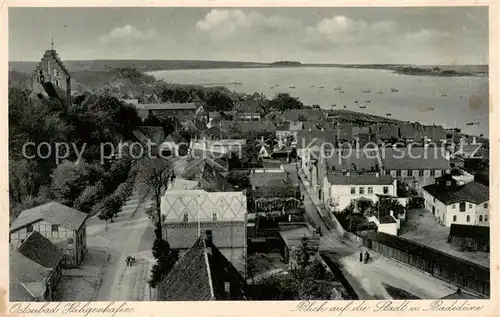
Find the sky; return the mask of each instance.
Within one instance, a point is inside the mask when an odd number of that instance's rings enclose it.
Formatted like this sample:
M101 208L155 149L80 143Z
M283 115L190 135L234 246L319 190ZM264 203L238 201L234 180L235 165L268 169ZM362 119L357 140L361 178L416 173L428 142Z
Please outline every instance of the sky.
M428 65L437 64L488 64L488 7L340 8L9 8L9 61L37 61L50 46L53 38L55 48L63 60L122 59L170 59L270 62L281 60L291 60L306 63L394 63Z

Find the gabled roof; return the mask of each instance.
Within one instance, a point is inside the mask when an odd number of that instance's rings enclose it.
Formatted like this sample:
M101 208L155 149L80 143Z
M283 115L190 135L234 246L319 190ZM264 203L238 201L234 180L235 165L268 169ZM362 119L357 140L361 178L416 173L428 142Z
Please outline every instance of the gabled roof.
M423 190L427 191L431 195L440 201L447 205L457 203L462 201L469 202L477 204L483 203L489 201L489 188L477 182L470 182L462 186L446 186L435 184L428 185L423 187Z
M43 296L46 288L46 282L51 270L46 268L32 260L31 260L20 253L16 250L9 250L9 277L10 281L9 286L10 290L9 295L11 301L33 301L34 298Z
M381 149L381 159L385 170L447 170L451 169L450 162L446 157L446 153L443 148L423 147L414 147L410 148L400 148L396 149L390 148L385 148Z
M186 165L182 176L184 179L191 180L198 180L205 167L205 165L209 165L214 168L215 171L220 172L228 172L228 163L221 159L213 157L205 157L201 158L197 158L190 161Z
M198 179L200 188L208 192L223 192L235 190L234 189L233 185L226 180L214 167L207 163L205 163L200 174Z
M350 176L345 175L329 174L327 176L328 182L332 185L392 185L394 181L393 177L389 175L372 175L368 174L356 175L348 175Z
M225 120L221 121L219 127L222 131L229 132L275 132L276 128L274 124L270 121L266 119L263 119L255 121L241 121L231 120L233 121Z
M43 267L51 269L56 267L62 259L63 255L51 241L36 231L33 231L26 239L18 248L19 253L20 253L31 260L43 266Z
M177 262L171 271L163 281L158 286L159 301L195 301L218 300L227 300L229 299L238 300L246 299L246 285L245 281L230 262L228 261L216 247L207 243L203 237L199 237L196 241ZM225 292L225 282L229 282L232 290L230 295Z
M370 129L371 133L375 133L379 137L386 140L396 138L394 139L399 139L399 130L397 125L387 124L374 124L369 127L371 128Z
M278 187L284 187L288 186L286 176L287 176L286 172L256 172L251 171L249 176L250 184L256 188L263 187L271 187L269 186Z
M322 110L316 109L311 109L307 108L305 109L295 109L284 111L282 114L285 121L289 121L293 122L298 121L301 117L305 118L309 121L316 121L321 119L325 119L326 121L326 118Z
M340 171L368 172L379 171L381 163L378 153L378 149L354 149L350 148L346 150L337 150L326 157L327 172Z
M78 230L86 220L87 214L84 213L77 210L61 204L57 202L51 202L23 211L12 224L10 230L12 232L17 230L29 224L36 222L40 220L44 220L50 223L59 225L70 230Z
M319 147L325 143L330 143L329 145L324 147L330 148L335 145L336 137L335 132L329 131L305 131L303 130L298 132L297 139L297 148L302 149L314 147Z

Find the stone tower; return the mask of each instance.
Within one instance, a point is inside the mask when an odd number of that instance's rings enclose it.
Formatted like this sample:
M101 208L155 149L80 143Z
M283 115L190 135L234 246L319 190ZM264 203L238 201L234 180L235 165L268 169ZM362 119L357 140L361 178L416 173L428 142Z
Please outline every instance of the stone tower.
M32 78L31 79L33 92L38 93L47 93L51 98L55 98L66 101L71 105L71 77L68 71L59 57L53 46L51 50L46 50L41 60L32 74Z

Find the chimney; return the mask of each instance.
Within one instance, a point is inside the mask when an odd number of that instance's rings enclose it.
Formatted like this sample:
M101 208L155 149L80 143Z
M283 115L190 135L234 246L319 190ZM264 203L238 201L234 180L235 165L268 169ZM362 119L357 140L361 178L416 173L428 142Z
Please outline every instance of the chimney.
M212 254L213 241L212 237L212 230L205 230L204 241L205 239L205 245L207 249L207 253Z
M227 296L227 299L230 299L230 295L232 294L230 294L231 288L230 283L229 281L225 281L224 284L224 290Z

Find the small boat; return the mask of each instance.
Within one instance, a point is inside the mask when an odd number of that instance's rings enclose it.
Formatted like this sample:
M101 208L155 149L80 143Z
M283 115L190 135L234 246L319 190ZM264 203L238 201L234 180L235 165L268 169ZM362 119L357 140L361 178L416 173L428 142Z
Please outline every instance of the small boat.
M398 92L399 90L395 88L391 88L391 92Z
M371 101L370 100L366 100L365 103L371 103Z
M359 102L357 100L353 102L357 104Z
M363 109L367 107L365 106L360 106L359 108Z
M378 91L378 92L375 93L377 94L382 94L383 92L382 91Z
M310 87L315 87L315 85L311 85Z
M447 94L443 93L440 95L443 97L447 96Z
M295 89L295 86L289 86L290 89Z
M319 86L320 89L324 88L324 86Z
M372 91L369 89L367 90L362 90L363 93L369 93Z
M387 113L386 116L389 116L387 117L391 116L391 113Z
M436 110L434 109L436 108L427 108L427 110L432 111Z
M333 89L335 90L340 90L343 88L339 86L338 86Z
M345 93L344 92L343 90L341 90L337 92L341 93Z
M472 122L468 123L466 123L466 125L470 125L471 126L475 124Z
M334 105L331 105L331 107L336 107L336 104L332 104Z
M346 108L348 107L344 105L344 108Z

